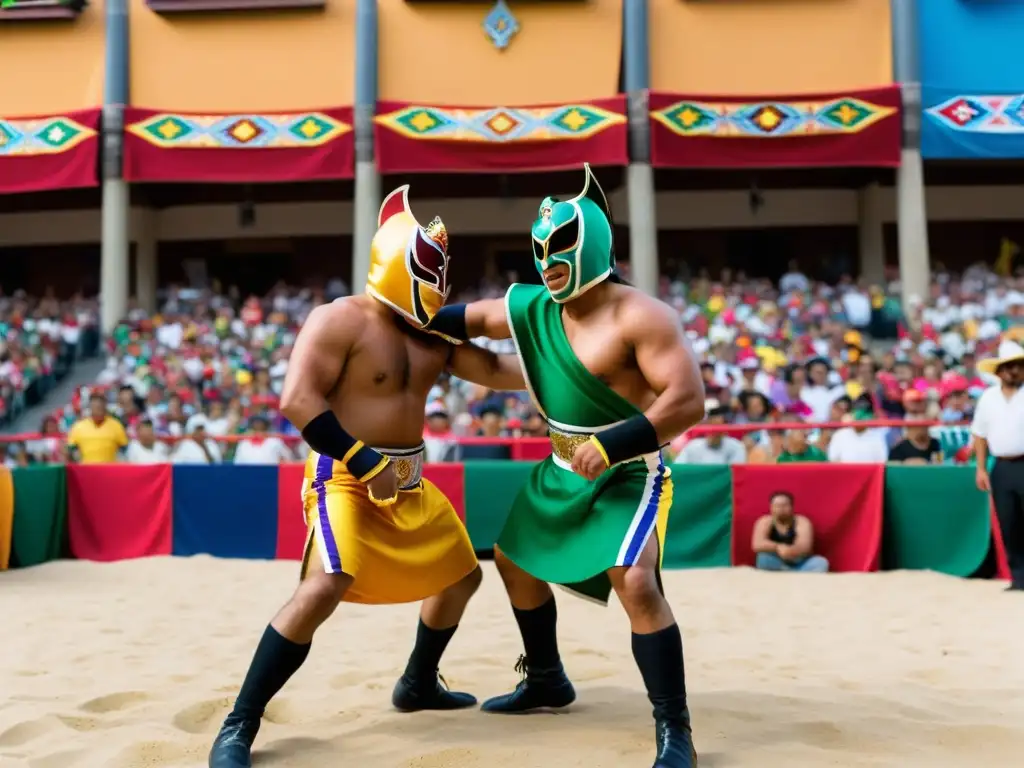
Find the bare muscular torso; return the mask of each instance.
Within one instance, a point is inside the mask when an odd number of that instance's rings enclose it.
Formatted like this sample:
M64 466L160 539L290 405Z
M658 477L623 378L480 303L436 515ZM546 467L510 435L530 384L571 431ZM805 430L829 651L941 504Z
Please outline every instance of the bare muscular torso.
M405 448L419 445L422 441L425 408L427 395L446 365L450 348L447 342L416 331L394 312L366 295L339 300L357 305L364 319L359 335L354 341L337 384L326 398L336 416L347 430L368 445L383 448Z
M635 323L633 319L639 310L634 302L648 300L632 287L616 284L601 286L604 297L577 312L577 307L590 297L590 293L563 308L562 321L569 343L582 364L596 377L640 410L646 410L657 397L637 366L634 345Z

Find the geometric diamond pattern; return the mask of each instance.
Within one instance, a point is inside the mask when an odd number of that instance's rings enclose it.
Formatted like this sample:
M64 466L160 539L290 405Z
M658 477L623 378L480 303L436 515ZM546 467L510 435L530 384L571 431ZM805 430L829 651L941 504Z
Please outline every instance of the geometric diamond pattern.
M503 0L498 0L483 22L483 29L493 44L500 50L507 48L511 40L518 32L520 28L517 20Z
M35 119L0 119L0 156L18 156L56 154L68 151L84 141L97 135L96 131L80 124L69 118L59 116Z
M674 133L685 136L710 136L726 138L762 138L856 133L897 112L895 108L870 103L856 98L844 97L821 102L803 101L770 101L751 103L719 103L695 101L681 101L662 109L651 112L651 116Z
M989 134L1024 134L1024 95L958 95L926 109L925 114L945 128L962 132Z
M158 114L126 126L126 131L150 143L165 148L234 148L239 149L264 148L313 147L322 145L351 131L353 127L322 113L307 113L210 115Z
M626 123L626 116L587 104L572 104L538 108L519 108L499 107L487 109L462 109L417 105L410 105L374 118L376 123L408 138L432 140L490 142L543 141L588 138L608 128Z

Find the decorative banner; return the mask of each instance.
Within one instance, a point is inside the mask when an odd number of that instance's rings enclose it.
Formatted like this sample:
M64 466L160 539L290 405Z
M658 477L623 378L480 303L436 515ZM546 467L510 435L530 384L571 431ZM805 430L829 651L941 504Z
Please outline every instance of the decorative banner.
M584 161L596 166L628 164L626 102L623 96L589 102L513 108L433 106L381 101L375 121L375 136L378 165L381 173L456 172L499 173L560 170L580 167Z
M182 556L201 554L230 558L275 559L278 531L278 465L186 465L173 466L173 521L172 554Z
M91 187L98 185L98 161L100 110L94 109L57 115L32 117L0 117L0 194Z
M691 97L654 92L650 93L652 162L657 167L684 168L710 167L717 168L870 166L893 167L899 165L901 144L900 91L897 85L876 89L838 94L764 98L740 97Z
M732 496L732 478L730 467L674 464L671 468L671 476L675 491L663 543L662 567L666 569L728 567L731 561L731 535L733 511Z
M113 561L151 556L170 555L172 551L172 468L170 464L149 465L97 464L97 465L67 465L68 508L68 528L71 553L75 558L99 561ZM216 514L215 508L207 507L207 514Z
M768 512L768 500L776 490L792 492L797 512L813 519L817 551L830 559L833 571L875 571L884 543L884 567L929 569L956 575L973 574L986 558L989 544L995 552L996 578L1009 579L1005 550L993 512L982 509L988 498L973 489L973 470L964 467L894 468L883 465L836 465L818 464L720 467L672 466L672 478L676 489L664 541L664 568L723 567L732 564L751 565L750 536L755 519ZM204 552L223 557L300 559L306 534L300 495L304 465L292 463L277 466L61 465L12 469L13 487L0 485L1 532L6 530L13 506L13 536L9 536L11 567L33 566L60 557L69 533L72 556L101 561L173 554L187 554ZM533 468L533 462L481 461L427 465L425 473L462 513L475 549L489 551L502 528L512 502ZM951 519L941 521L933 515L937 499L943 501Z
M67 491L65 466L47 464L16 468L12 472L14 484L14 514L12 556L12 563L18 567L34 566L62 557L67 544Z
M831 570L837 572L865 572L877 570L879 565L883 523L885 464L823 464L809 463L792 465L742 465L732 467L733 487L733 564L738 565L754 565L755 557L751 547L751 538L756 519L769 513L770 499L776 492L786 491L792 494L796 513L808 517L814 526L814 552L829 559Z
M969 577L982 566L993 544L989 495L976 490L974 466L912 466L888 465L885 473L883 565L887 569L928 569L954 576ZM943 509L941 516L934 513L937 509Z
M925 87L922 92L924 111L922 125L922 153L924 157L955 159L979 158L986 159L1024 157L1024 94L990 95L963 94L941 88Z
M303 112L244 114L188 114L129 108L125 109L125 147L124 172L126 180L141 182L193 182L248 183L347 179L353 176L354 144L351 107Z

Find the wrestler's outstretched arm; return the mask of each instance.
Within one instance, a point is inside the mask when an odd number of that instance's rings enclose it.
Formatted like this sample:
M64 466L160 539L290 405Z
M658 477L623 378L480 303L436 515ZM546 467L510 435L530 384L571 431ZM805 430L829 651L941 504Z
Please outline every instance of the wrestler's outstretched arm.
M509 391L526 389L525 379L517 354L497 354L473 344L462 344L452 347L452 352L447 369L459 378L496 390Z
M573 470L589 479L595 479L611 466L647 453L651 453L704 418L704 387L698 364L685 338L677 311L658 300L635 290L620 314L620 327L625 341L633 346L637 366L657 398L646 411L592 437L590 442L577 449L572 462Z
M456 343L474 338L483 337L494 339L506 339L511 337L511 331L508 324L504 299L486 299L467 304L446 305L437 313L427 328L430 332L440 335Z

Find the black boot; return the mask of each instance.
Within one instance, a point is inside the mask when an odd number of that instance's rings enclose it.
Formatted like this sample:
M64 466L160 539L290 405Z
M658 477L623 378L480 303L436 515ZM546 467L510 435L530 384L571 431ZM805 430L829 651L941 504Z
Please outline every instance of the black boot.
M648 634L632 634L632 649L653 706L656 726L656 757L653 768L697 768L697 757L693 744L689 711L687 706L682 642L678 626L673 624L662 630Z
M260 726L260 719L243 718L231 713L225 721L215 740L209 756L208 768L251 768L251 749Z
M415 645L405 671L394 688L392 699L393 707L404 712L427 710L453 710L473 706L478 702L472 694L449 691L446 683L438 672L438 664L450 640L457 629L457 625L446 629L433 629L420 620Z
M421 680L405 674L398 681L394 689L392 699L393 706L401 712L410 712L424 710L452 710L470 707L477 704L477 699L469 693L448 690L446 680L435 670L429 677Z
M564 671L557 645L557 608L553 594L546 602L534 609L524 610L513 608L513 612L520 630L525 649L525 655L519 657L515 669L522 675L522 679L513 692L486 700L482 707L482 711L494 713L522 713L541 708L558 708L566 706L575 700L575 692Z
M525 656L520 656L515 668L523 676L521 681L511 693L491 698L484 702L481 708L483 712L507 714L522 714L538 709L562 708L571 704L576 698L575 690L566 675L560 662L554 667L546 669L536 669L530 665Z
M656 733L657 753L653 768L697 768L698 760L694 746L687 713L685 724L677 721L663 720L656 721Z
M307 658L311 644L298 644L285 638L272 627L268 625L257 648L232 712L226 719L213 745L209 758L209 768L251 768L251 749L259 729L262 716L268 703Z

